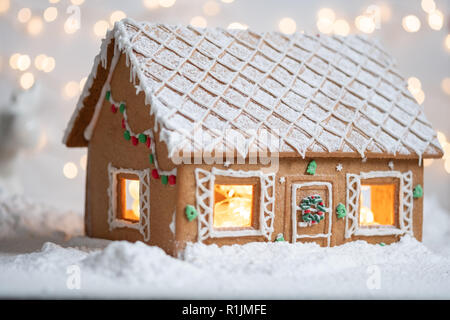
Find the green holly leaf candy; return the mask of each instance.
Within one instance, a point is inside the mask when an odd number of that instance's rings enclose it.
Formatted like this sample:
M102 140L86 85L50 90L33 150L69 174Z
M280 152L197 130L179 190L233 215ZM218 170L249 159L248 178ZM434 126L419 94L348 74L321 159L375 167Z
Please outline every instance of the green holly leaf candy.
M125 104L123 103L121 103L119 109L120 112L123 113L124 113L125 109Z
M161 180L163 185L166 185L168 182L168 177L167 175L163 175L162 177L161 175Z
M413 197L417 199L417 198L421 198L423 195L423 189L421 185L419 184L415 186L413 190Z
M185 214L189 222L197 218L198 214L197 210L191 205L187 205L185 209Z
M313 161L310 161L307 167L307 168L306 172L311 175L315 175L316 171L317 165L315 161L316 160L311 160Z
M279 233L276 238L275 240L276 242L280 242L285 241L284 237L282 233Z
M111 91L107 91L106 94L105 98L106 98L107 101L110 101Z
M153 164L154 162L154 158L153 154L150 154L149 156L149 160L150 164Z
M130 132L127 130L125 130L124 135L125 140L129 141L131 138Z

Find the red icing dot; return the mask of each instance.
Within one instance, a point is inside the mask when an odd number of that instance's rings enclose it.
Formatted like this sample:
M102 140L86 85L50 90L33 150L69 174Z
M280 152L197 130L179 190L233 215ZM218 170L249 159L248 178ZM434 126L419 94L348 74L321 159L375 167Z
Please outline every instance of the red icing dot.
M305 213L310 213L310 210L308 208L306 211L305 209Z
M312 196L311 195L311 199L314 199L316 197Z
M122 118L122 128L125 129L126 128L125 124L125 120L126 119Z
M313 221L310 223L314 224L317 222Z
M168 177L168 181L169 185L175 185L176 183L176 177L175 175L171 175Z
M153 169L151 173L153 178L155 179L159 179L159 174L157 170L158 169Z
M324 213L319 211L318 214L320 215L324 215L322 214Z
M116 113L118 109L117 108L113 103L111 106L111 111L114 113Z
M149 149L151 145L151 139L152 138L148 137L147 138L146 144Z
M323 202L321 202L318 204L323 206L324 205Z
M136 146L138 144L138 140L137 137L133 136L132 135L131 140L133 145Z

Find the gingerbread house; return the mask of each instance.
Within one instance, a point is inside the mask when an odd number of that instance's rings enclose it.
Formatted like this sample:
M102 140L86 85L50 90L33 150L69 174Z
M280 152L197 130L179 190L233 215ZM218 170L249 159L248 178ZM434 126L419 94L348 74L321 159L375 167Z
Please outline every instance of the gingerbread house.
M303 34L284 35L276 32L260 33L244 30L203 29L125 20L116 23L106 36L65 134L64 143L69 147L88 147L88 156L85 206L85 227L87 236L145 242L176 256L188 242L223 245L262 241L315 242L323 246L333 246L360 239L373 243L391 243L407 233L421 240L423 211L423 158L441 158L442 150L435 133L422 108L410 94L393 58L375 41L356 35L347 37Z

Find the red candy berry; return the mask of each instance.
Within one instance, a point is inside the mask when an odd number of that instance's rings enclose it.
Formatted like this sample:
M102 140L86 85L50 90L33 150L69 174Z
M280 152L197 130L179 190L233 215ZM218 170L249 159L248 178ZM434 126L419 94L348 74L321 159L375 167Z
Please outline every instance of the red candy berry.
M131 140L133 145L136 146L138 144L138 140L137 137L133 136L132 135Z
M111 106L111 111L114 113L116 113L118 109L113 103Z
M312 196L311 195L311 199L314 199L316 197Z
M126 119L122 118L122 128L125 129L126 128L125 124L125 120Z
M312 224L315 224L317 222L315 221L311 221Z
M323 206L324 205L323 202L320 202L319 205Z
M157 170L158 169L153 169L151 173L153 178L155 179L159 179L159 174Z
M306 211L305 209L305 213L310 213L310 210L308 208Z
M169 185L175 185L176 183L176 177L175 175L171 175L168 177L168 181Z
M151 139L152 138L148 137L147 138L146 144L149 149L151 145Z
M320 212L319 210L318 215L323 215L323 212Z

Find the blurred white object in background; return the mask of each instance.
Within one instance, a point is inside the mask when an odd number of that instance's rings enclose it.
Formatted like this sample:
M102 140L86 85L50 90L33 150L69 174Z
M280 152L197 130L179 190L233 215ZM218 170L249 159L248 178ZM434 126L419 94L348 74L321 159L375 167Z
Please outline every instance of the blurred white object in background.
M12 93L9 102L0 106L0 195L8 193L20 193L22 189L19 180L14 176L16 159L17 159L22 151L33 149L37 146L39 139L40 126L36 118L37 107L41 96L41 87L36 83L33 87L26 91L18 90Z

